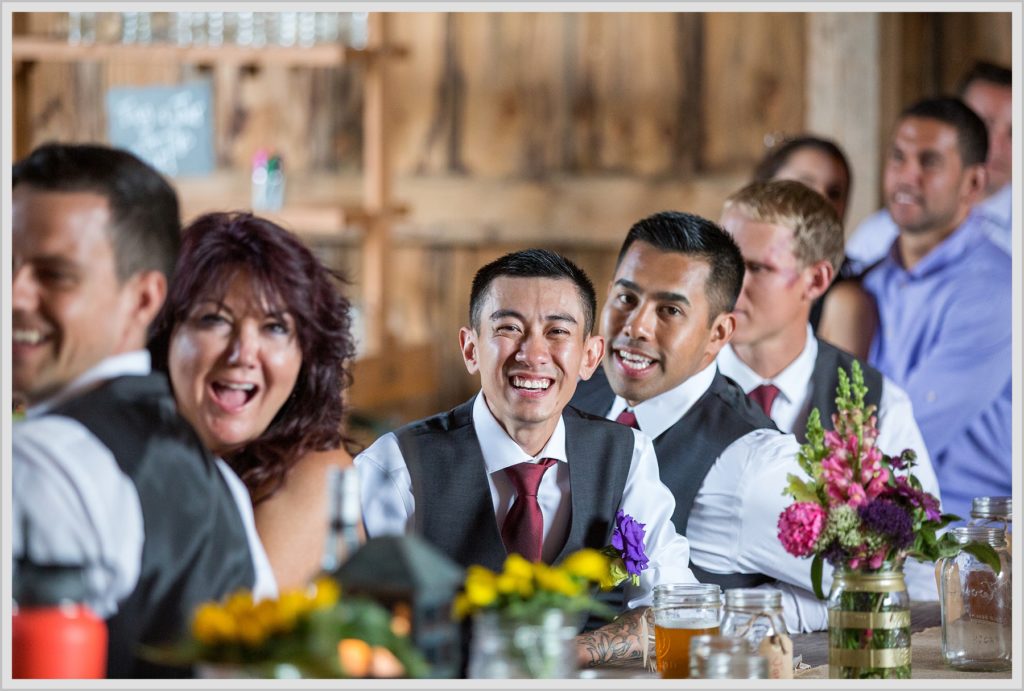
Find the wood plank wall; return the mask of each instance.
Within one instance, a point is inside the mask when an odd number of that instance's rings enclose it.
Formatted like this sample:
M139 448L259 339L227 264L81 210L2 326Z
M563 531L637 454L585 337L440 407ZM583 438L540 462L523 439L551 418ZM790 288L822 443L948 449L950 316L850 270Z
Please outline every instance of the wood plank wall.
M582 264L603 293L622 234L636 218L666 208L679 208L716 217L723 197L745 181L769 137L803 130L807 108L807 15L799 13L407 13L394 17L393 39L409 47L408 58L389 67L392 101L390 135L396 196L410 205L411 215L396 227L397 247L392 255L395 299L388 317L403 343L436 343L437 392L394 413L394 422L459 403L476 389L457 352L457 330L464 323L470 279L480 265L510 250L534 244L558 249ZM245 172L252 153L263 145L282 150L293 194L324 198L359 193L362 91L359 66L337 70L272 67L257 71L203 70L175 65L39 65L21 77L30 83L28 103L15 96L15 109L29 118L16 145L21 154L44 140L104 140L103 96L110 85L163 84L198 78L215 79L218 175L210 180L182 180L182 193L222 194L226 208L244 205ZM1009 14L881 14L881 145L888 122L906 102L930 92L951 88L962 69L976 58L1010 62L1011 37ZM317 248L326 260L348 272L358 297L358 262L354 245L329 244ZM59 14L34 13L18 18L17 31L48 33L59 21Z

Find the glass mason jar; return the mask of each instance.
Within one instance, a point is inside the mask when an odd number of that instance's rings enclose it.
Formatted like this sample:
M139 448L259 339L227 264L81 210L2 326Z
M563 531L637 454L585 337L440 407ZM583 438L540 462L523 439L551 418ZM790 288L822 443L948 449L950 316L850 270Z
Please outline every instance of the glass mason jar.
M829 633L829 678L853 679L872 678L895 679L911 678L911 641L909 600L901 564L885 564L879 571L866 572L842 566L836 568L828 603Z
M975 543L989 544L1000 558L1001 573L997 576L990 567L965 550L941 560L940 590L942 619L942 651L944 661L952 667L970 671L998 671L1010 669L1012 660L1012 563L1007 547L1005 531L1001 527L983 526L967 526L952 529L952 533L960 545Z
M690 645L692 637L709 634L718 635L721 616L721 590L717 584L688 583L684 584L661 584L655 587L653 593L653 603L650 612L653 623L654 645L658 672L662 678L689 678Z
M703 675L698 678L709 679L763 679L768 678L766 658L747 652L733 654L725 653L715 653L709 656Z
M690 653L690 678L700 679L707 678L709 662L712 656L729 655L749 655L751 651L749 644L746 639L734 636L720 635L702 635L691 638Z
M999 497L977 497L972 500L971 518L966 525L970 526L977 525L981 526L1002 528L1006 534L1007 550L1010 551L1010 534L1012 530L1012 498L1005 496Z
M769 678L792 678L792 642L787 635L783 615L781 590L738 588L725 591L725 604L721 630L722 636L737 636L747 640L752 653L762 656L768 664Z
M557 609L548 609L536 621L504 616L494 611L480 612L474 617L467 672L468 678L487 679L514 678L569 678L575 676L577 665L575 639L579 626L578 618Z

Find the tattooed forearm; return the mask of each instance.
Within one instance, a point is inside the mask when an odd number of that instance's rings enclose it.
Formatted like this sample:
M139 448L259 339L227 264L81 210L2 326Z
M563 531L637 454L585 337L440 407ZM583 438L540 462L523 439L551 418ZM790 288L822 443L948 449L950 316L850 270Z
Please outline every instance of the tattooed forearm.
M641 643L646 644L641 638L641 618L646 608L642 607L625 612L608 625L576 637L577 651L581 667L593 666L612 661L640 658L642 651Z

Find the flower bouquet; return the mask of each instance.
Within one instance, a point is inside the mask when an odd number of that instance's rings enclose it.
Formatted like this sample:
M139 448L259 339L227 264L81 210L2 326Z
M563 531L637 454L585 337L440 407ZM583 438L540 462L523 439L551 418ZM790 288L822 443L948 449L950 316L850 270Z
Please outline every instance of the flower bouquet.
M517 553L509 554L499 574L477 564L468 567L464 589L455 599L452 613L458 619L474 616L474 632L468 673L471 678L561 678L570 676L575 666L574 638L587 613L611 619L617 612L594 596L595 587L608 591L626 580L636 583L648 560L643 551L644 526L619 510L610 546L600 550L587 548L572 553L558 565L530 562Z
M812 557L811 580L816 597L824 599L821 584L824 561L835 567L829 610L831 675L843 678L906 678L910 676L910 612L902 572L903 562L908 556L926 562L957 553L961 548L948 532L938 538L938 532L959 516L940 513L939 500L922 489L920 481L911 472L916 462L915 451L908 449L895 456L887 456L876 445L878 431L874 405L863 404L867 390L859 364L854 361L850 376L840 368L833 429L824 431L818 410L812 410L807 423L807 443L801 447L797 462L810 479L789 475L787 493L797 501L782 512L778 522L778 536L787 552L798 557ZM972 545L966 548L998 570L998 558L988 545Z
M194 612L190 637L173 648L148 651L151 659L167 664L196 664L204 674L222 678L311 678L424 677L428 670L425 661L408 638L408 621L393 617L386 609L365 598L341 598L339 585L331 579L321 578L307 588L284 591L279 598L254 601L249 591L239 591L218 602L203 603Z

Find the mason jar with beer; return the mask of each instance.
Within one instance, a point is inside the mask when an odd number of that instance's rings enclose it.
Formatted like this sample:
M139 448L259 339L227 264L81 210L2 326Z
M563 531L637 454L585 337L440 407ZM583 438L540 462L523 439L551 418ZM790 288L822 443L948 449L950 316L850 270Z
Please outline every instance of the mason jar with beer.
M697 636L718 634L722 608L721 591L717 584L664 584L656 586L653 593L653 615L657 668L661 678L674 679L689 677L691 639Z

